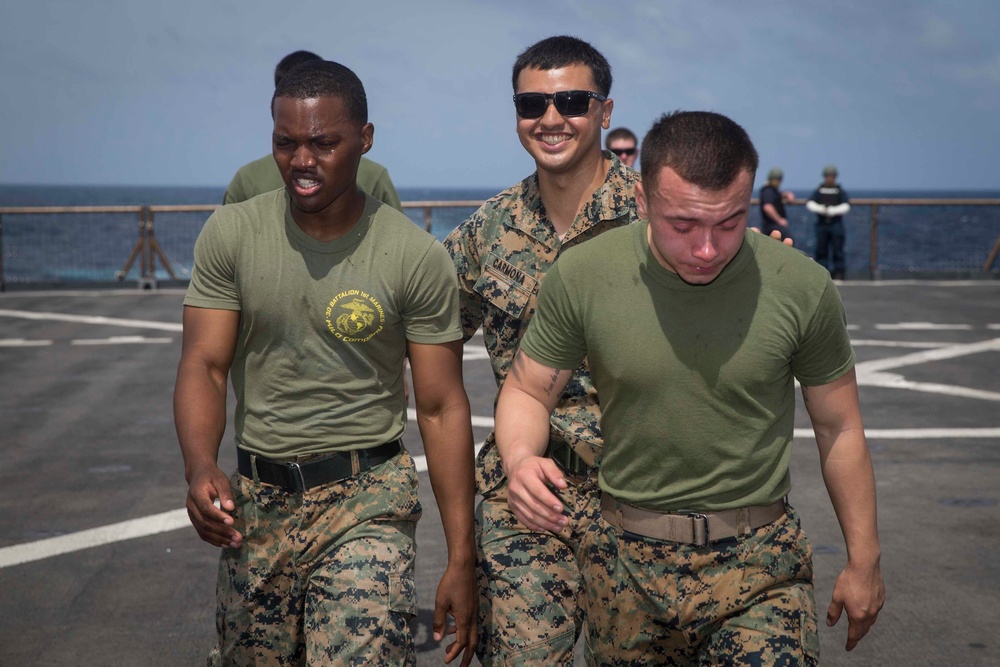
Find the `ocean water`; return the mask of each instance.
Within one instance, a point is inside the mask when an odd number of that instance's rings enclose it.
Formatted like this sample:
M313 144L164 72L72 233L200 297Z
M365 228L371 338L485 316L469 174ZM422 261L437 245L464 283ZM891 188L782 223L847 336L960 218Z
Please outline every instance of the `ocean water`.
M5 289L82 283L113 284L120 275L125 284L134 284L141 274L141 254L136 254L140 222L137 213L77 213L73 214L4 214L0 220L0 257L2 261L2 283ZM879 205L877 218L876 271L878 278L962 278L982 276L982 268L1000 235L1000 205L982 206L954 205L933 206ZM0 207L181 205L221 203L224 187L62 186L0 185ZM209 212L171 213L154 213L154 230L160 253L154 253L153 267L158 281L171 281L170 270L179 282L189 279L195 239ZM872 206L855 204L846 219L848 279L872 278ZM918 199L1000 199L1000 191L912 191L858 190L847 188L852 200L867 198ZM497 188L398 188L402 201L481 201L504 189ZM787 211L796 248L812 254L814 216L797 204ZM475 208L435 208L430 231L440 240L474 212ZM424 209L409 208L405 211L417 225L424 226ZM985 275L1000 278L1000 260L996 260ZM750 225L759 225L760 215L756 205L750 214ZM810 191L795 192L801 200L809 196Z

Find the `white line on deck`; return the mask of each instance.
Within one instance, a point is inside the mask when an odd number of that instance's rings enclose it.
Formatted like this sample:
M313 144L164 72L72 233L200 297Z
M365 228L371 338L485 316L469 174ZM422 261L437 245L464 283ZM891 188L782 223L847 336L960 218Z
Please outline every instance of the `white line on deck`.
M0 548L0 569L56 556L88 548L190 527L186 509L179 509L150 516L27 543ZM958 439L981 439L1000 438L1000 428L931 428L927 429L866 429L866 436L871 440ZM794 438L810 439L814 437L812 429L794 429ZM418 473L427 471L426 456L413 456ZM478 417L481 423L488 420L492 424L492 419ZM482 447L481 443L476 445L476 452Z
M192 528L186 510L182 508L150 516L27 543L0 548L0 569L7 567L44 559L84 549L185 528ZM418 473L427 471L426 455L415 455L413 459ZM474 446L477 455L482 446L482 442Z
M909 348L920 349L927 349L947 347L955 344L954 343L934 342L918 342L892 341L868 339L860 339L856 340L852 339L851 342L852 346L881 347Z
M860 375L862 371L870 373L930 362L960 357L982 352L993 351L1000 351L1000 338L997 338L968 344L958 344L943 348L912 353L896 357L861 362L856 365Z
M0 568L21 564L93 547L174 530L190 525L186 509L180 509L91 529L0 549Z
M115 336L103 339L75 339L71 341L71 345L105 345L128 344L164 344L173 342L173 338L166 337L156 338L147 338L138 334L137 336Z
M876 330L899 331L928 331L951 330L972 330L971 325L961 324L938 324L926 322L902 322L904 323L886 324L875 324Z
M483 347L466 344L463 351L463 361L469 361L489 359L489 352Z
M190 527L186 509L179 509L142 518L125 521L106 526L23 544L0 548L0 569L47 558L88 548ZM866 429L866 435L870 440L957 439L1000 438L1000 428L933 428L929 429ZM417 472L425 472L427 468L426 456L413 456ZM809 439L814 437L812 429L794 429L794 437ZM473 417L483 425L488 421L492 425L493 419L482 417ZM481 443L476 445L477 454L481 447Z
M21 338L15 339L0 339L0 347L32 347L49 346L53 344L53 340L29 340Z
M996 401L1000 401L1000 392L984 390L968 387L935 383L911 381L899 374L877 372L873 373L858 371L858 382L860 386L865 386L895 389L903 389L966 398Z
M85 316L53 313L0 309L0 316L43 321L57 321L140 328L153 329L176 332L182 331L182 325L178 323L157 322L153 321L111 318L100 316Z
M494 422L493 417L486 417L472 416L472 426L475 427L493 428ZM407 408L407 417L409 421L416 422L416 410L412 408Z

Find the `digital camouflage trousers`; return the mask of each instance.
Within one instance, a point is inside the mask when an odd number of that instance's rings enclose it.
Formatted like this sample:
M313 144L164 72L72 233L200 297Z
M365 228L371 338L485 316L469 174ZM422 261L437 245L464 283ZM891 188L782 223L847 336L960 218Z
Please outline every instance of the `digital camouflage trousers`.
M216 622L219 643L209 656L209 667L224 665L312 666L381 665L396 667L416 664L409 622L417 610L414 576L415 527L422 511L417 496L417 478L412 458L405 450L391 460L362 473L299 493L250 480L236 473L231 479L235 500L235 527L244 537L239 549L223 549L219 567Z
M566 508L569 525L558 534L532 531L522 524L509 509L506 481L489 492L477 507L476 524L479 553L477 571L480 592L478 657L484 667L535 666L573 666L574 646L584 626L585 616L582 601L583 577L577 560L586 550L600 507L600 494L594 472L587 479L567 477L569 488L557 492Z
M789 509L787 515L744 536L715 542L703 547L661 541L617 530L602 519L597 521L599 537L591 544L584 566L588 620L588 660L603 666L693 666L722 665L799 667L817 665L819 649L813 587L812 552L795 512Z

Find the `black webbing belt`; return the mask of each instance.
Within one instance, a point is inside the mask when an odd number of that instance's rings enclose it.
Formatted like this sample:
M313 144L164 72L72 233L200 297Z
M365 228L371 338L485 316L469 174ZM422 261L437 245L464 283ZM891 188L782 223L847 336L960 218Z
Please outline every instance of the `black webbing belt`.
M338 453L302 461L279 461L268 459L238 447L238 469L241 475L265 483L282 487L288 490L299 492L358 474L389 460L398 454L402 448L402 442L398 439L372 448Z

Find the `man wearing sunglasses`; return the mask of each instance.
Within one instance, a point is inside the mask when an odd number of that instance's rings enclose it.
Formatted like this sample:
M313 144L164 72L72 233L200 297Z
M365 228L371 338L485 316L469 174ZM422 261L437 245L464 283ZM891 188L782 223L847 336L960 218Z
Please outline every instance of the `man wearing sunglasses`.
M606 148L616 155L623 164L634 168L638 155L638 140L635 134L627 128L620 127L610 131L606 136L605 141Z
M601 131L609 127L613 103L609 97L612 79L609 63L592 45L572 37L559 36L539 41L519 55L512 70L517 136L535 163L536 172L491 199L445 240L459 275L463 332L467 341L481 326L498 386L502 385L535 307L539 287L547 270L564 251L612 228L624 226L636 220L635 188L639 176L609 151L601 151ZM574 646L585 621L579 600L583 584L577 559L582 556L587 529L600 509L595 466L602 451L599 405L585 361L572 376L551 421L548 456L543 465L565 477L568 486L559 492L570 520L568 529L554 534L529 530L508 508L506 476L490 433L477 460L477 490L484 497L477 509L477 534L479 547L480 623L478 654L482 664L572 665Z

